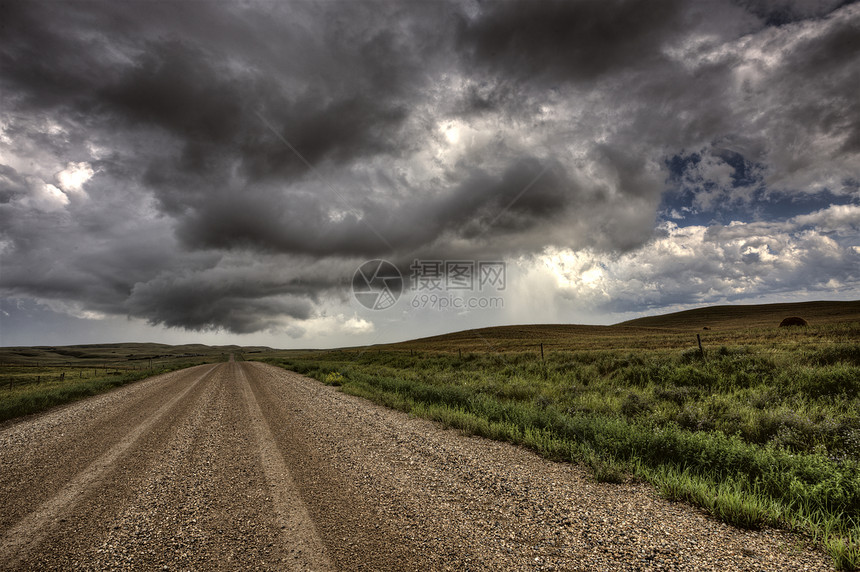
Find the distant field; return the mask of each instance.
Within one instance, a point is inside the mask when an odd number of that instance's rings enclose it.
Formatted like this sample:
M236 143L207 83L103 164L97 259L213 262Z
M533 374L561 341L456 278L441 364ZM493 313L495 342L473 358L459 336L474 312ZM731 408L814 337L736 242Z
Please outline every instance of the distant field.
M716 330L729 330L772 327L778 325L784 317L797 316L805 319L812 325L822 325L835 323L860 321L860 301L837 302L829 301L814 302L777 304L715 306L632 320L619 324L619 326L646 327L688 330L700 330L706 327Z
M96 394L156 374L200 364L226 361L231 353L239 360L271 348L228 346L212 347L198 344L175 346L139 343L117 343L70 346L6 347L0 348L0 422L41 411L51 407Z
M306 374L351 393L479 435L525 445L553 459L576 461L591 467L597 480L612 481L633 478L649 481L667 498L690 502L735 525L745 527L776 526L798 531L830 553L837 568L851 570L860 566L860 302L829 302L792 305L720 307L640 319L614 326L537 325L488 328L387 345L305 353L262 352L253 357ZM809 327L777 328L780 320L797 315L809 321ZM704 356L699 349L696 334L702 338Z
M761 342L766 338L783 335L784 330L774 330L783 318L793 316L803 317L813 326L860 321L860 301L843 302L815 302L791 304L716 306L657 316L641 318L610 326L598 326L557 324L506 326L469 330L392 344L374 345L372 349L409 350L450 352L462 351L485 352L521 352L538 348L543 342L545 350L629 349L684 348L695 342L695 334L700 333L706 343L717 344L747 340ZM358 353L369 348L354 348ZM815 340L813 335L806 340Z
M860 567L860 301L716 307L638 319L612 326L534 325L485 328L393 344L335 350L274 350L262 347L141 344L108 344L62 347L0 348L0 421L41 410L167 370L235 358L266 361L311 376L356 395L475 434L527 446L552 459L578 462L591 468L597 480L612 482L632 478L651 482L664 497L696 504L719 518L742 527L778 526L799 532L830 553L837 568L849 571ZM777 328L780 320L795 315L809 321L809 327Z
M150 360L154 366L165 365L178 360L187 361L201 361L218 357L222 358L232 352L237 355L272 350L265 347L211 346L192 344L173 346L154 343L110 343L69 346L0 347L0 365L89 367L106 365L114 367L127 368L149 366Z

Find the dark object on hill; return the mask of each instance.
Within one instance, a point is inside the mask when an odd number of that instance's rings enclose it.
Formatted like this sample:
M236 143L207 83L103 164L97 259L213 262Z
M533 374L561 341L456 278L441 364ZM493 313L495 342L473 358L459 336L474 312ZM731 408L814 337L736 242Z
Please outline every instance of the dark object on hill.
M710 327L706 326L705 327L704 325L703 330L710 330Z
M806 320L800 317L787 317L780 322L779 327L804 326L809 326Z

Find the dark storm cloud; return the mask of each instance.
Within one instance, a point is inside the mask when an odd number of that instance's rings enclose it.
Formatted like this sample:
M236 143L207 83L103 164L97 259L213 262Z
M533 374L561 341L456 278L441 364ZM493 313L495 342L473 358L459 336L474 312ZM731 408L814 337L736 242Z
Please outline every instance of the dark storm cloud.
M278 122L277 130L296 150L300 149L301 159L288 147L267 137L260 137L244 142L241 150L244 170L252 181L277 177L293 176L307 172L306 160L313 165L327 160L336 163L348 163L366 156L397 153L398 143L394 136L407 115L406 109L401 104L384 101L373 95L348 95L341 99L330 101L320 93L309 93L286 105L272 106L274 110L265 120Z
M284 285L262 282L259 276L203 276L191 274L178 276L162 277L135 288L128 300L127 309L130 314L147 319L150 324L201 330L224 328L235 333L250 333L281 325L281 315L305 320L311 316L311 302L306 298L291 296L283 297Z
M395 150L392 134L406 115L402 104L377 96L393 80L380 74L368 85L338 86L342 79L297 89L288 84L282 85L270 77L245 70L228 69L218 55L206 52L180 41L145 46L146 51L114 81L102 88L100 103L119 120L161 128L177 137L185 147L174 168L182 172L208 173L226 159L237 159L250 182L277 177L290 178L304 173L308 167L289 148L272 139L258 115L275 125L277 132L288 139L306 160L314 164L329 159L337 163L348 162L361 157Z
M63 28L71 14L66 14L62 7L21 2L12 2L3 5L2 47L0 57L3 64L2 80L5 87L4 96L25 109L41 109L65 104L77 97L88 92L100 68L98 55L84 46L82 41L75 36L75 25Z
M0 165L0 203L9 203L13 198L27 194L27 184L26 179L22 176L14 169L5 165ZM0 216L7 214L0 211ZM7 224L10 221L2 221Z
M823 133L843 138L842 151L848 153L860 153L860 125L857 120L860 115L860 101L856 94L860 92L860 74L850 71L860 69L860 19L841 21L833 25L826 35L801 42L787 55L784 81L793 83L793 91L800 91L809 95L788 109L800 125L814 125Z
M753 185L789 192L855 194L860 144L858 6L786 0L691 3L674 0L421 3L13 2L3 7L0 85L4 95L0 141L0 247L4 295L47 301L77 314L129 315L170 327L244 333L281 328L315 317L324 297L342 298L352 270L362 259L385 257L406 268L413 257L511 259L555 247L630 254L653 240L656 214L667 187L696 195L691 204L749 205ZM671 157L699 157L684 174L669 172ZM673 290L676 301L695 298L687 285ZM741 181L737 165L756 165L756 172ZM767 258L756 251L729 259Z
M659 0L644 2L621 0L608 0L597 2L544 1L493 2L485 4L479 17L462 22L458 30L458 39L461 47L477 65L486 67L494 73L526 79L545 77L548 81L587 81L633 66L648 65L661 58L660 48L678 29L683 10L683 3L676 0Z
M736 0L736 3L762 20L765 25L778 26L813 18L823 17L839 7L852 3L855 0Z
M244 91L239 83L240 79L226 70L219 69L212 55L178 40L161 43L149 43L143 46L144 52L135 60L119 69L116 79L104 83L96 96L107 112L120 120L164 129L189 143L207 142L215 145L228 143L239 133L242 120Z
M432 215L434 220L434 226L446 227L463 236L478 235L497 236L528 229L562 214L576 197L576 191L571 181L566 180L560 165L549 163L543 165L539 159L526 157L508 165L501 174L477 173L461 184L451 196L439 203Z
M560 166L549 163L545 165L535 158L522 158L509 165L500 173L474 169L466 174L440 197L416 197L409 201L397 201L390 197L376 198L364 196L354 204L359 210L345 213L341 219L332 221L328 210L350 205L347 188L341 196L322 186L318 193L294 192L281 195L271 190L237 189L197 193L198 203L183 217L177 236L192 248L227 249L238 246L262 251L299 253L323 256L337 253L342 255L371 257L379 255L396 256L421 249L446 232L455 237L492 239L537 227L564 214L569 205L577 199L574 183L566 179ZM498 256L515 248L516 244L499 248ZM185 192L186 199L194 193Z

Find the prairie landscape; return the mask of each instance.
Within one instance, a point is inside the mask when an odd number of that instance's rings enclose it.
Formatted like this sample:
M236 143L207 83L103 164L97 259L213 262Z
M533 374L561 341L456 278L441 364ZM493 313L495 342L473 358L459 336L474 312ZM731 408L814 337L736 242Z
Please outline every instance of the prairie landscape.
M127 344L2 349L0 356L0 432L2 511L0 547L4 568L57 567L201 567L223 569L252 566L309 570L344 569L599 569L857 569L860 525L860 301L805 304L715 307L640 319L612 326L532 325L486 328L387 345L312 351L230 346ZM784 316L803 316L807 327L777 327Z
M152 343L115 343L68 346L0 347L0 386L4 390L0 396L0 422L27 414L36 413L50 407L92 395L160 373L202 364L223 361L233 352L241 358L246 353L260 352L263 348L258 347L242 348L235 346L211 347L200 344L174 346Z
M738 527L774 526L800 532L827 551L839 569L856 569L860 553L860 302L714 307L640 319L613 326L514 326L468 331L396 344L263 359L341 388L345 391L474 434L526 446L553 460L569 460L589 466L597 481L620 482L633 478L651 482L667 499L687 501ZM810 326L781 328L777 326L785 316L807 316Z
M856 570L860 564L860 271L860 2L843 0L511 0L215 2L9 0L2 7L0 138L0 569L567 570Z

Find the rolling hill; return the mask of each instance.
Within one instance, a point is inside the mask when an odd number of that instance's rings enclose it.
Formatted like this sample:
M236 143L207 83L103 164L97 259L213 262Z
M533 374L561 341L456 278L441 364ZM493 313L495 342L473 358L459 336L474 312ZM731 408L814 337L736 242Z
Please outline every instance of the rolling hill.
M639 318L620 323L618 327L639 327L687 330L700 330L705 327L714 329L757 328L776 327L784 317L798 316L807 320L811 326L839 322L860 321L860 301L817 301L812 302L753 305L728 305L704 307L680 312Z
M546 349L588 349L619 348L638 349L664 347L683 347L695 342L694 332L701 332L712 343L738 343L746 336L745 331L775 329L784 317L797 316L806 319L811 326L816 326L841 322L860 322L860 301L819 301L813 302L755 305L734 305L714 306L661 315L644 317L609 326L598 326L563 324L500 326L461 331L397 343L373 346L380 349L420 351L463 351L486 352L529 351L543 343Z
M0 347L0 364L39 365L45 366L69 364L81 365L109 363L113 364L135 362L146 360L156 360L160 362L182 359L202 357L218 357L223 354L236 353L255 353L271 349L264 347L242 347L234 345L224 346L208 346L201 344L170 345L155 343L107 343L66 346Z

